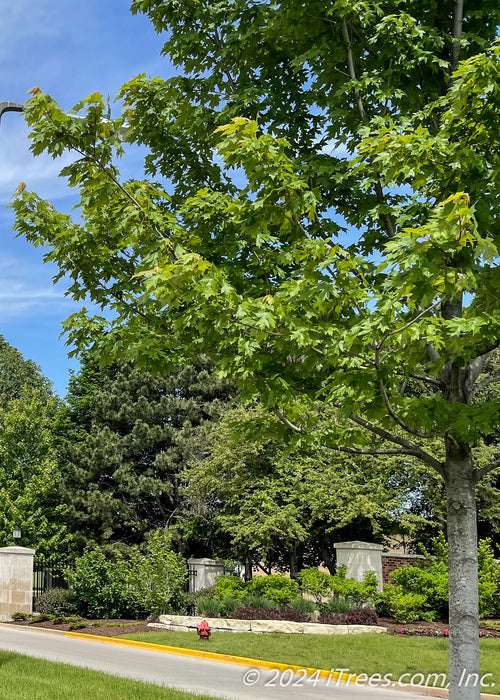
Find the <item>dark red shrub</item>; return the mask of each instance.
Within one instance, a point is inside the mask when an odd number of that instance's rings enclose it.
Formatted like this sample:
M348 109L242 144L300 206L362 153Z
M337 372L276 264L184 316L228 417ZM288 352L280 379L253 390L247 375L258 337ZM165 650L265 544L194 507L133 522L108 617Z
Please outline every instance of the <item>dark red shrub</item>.
M340 613L323 612L320 614L318 622L322 624L344 625L349 624L370 625L374 626L378 624L378 618L374 610L366 608L355 608L346 614Z
M374 610L367 608L356 608L349 612L346 616L346 623L349 624L369 625L376 626L378 623L378 618L376 613Z
M318 622L321 624L343 625L347 624L346 619L347 615L344 613L322 612L319 617Z

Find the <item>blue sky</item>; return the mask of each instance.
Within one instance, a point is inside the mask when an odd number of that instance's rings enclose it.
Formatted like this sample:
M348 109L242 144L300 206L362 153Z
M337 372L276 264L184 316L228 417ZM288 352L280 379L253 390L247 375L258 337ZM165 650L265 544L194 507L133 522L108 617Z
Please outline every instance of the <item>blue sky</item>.
M164 39L156 34L145 16L131 16L128 0L0 0L0 15L2 23L2 41L0 45L0 101L26 102L29 88L38 86L51 95L67 110L90 92L98 91L113 98L122 83L139 73L167 76L173 72L167 60L159 55ZM42 157L34 159L30 154L26 127L21 114L10 113L3 116L0 131L0 332L9 343L40 365L45 375L51 379L58 394L64 396L70 368L77 369L77 361L68 359L64 339L59 339L62 319L78 308L64 294L64 284L52 285L53 267L42 263L43 250L32 247L21 239L15 239L12 230L13 216L7 205L19 181L25 181L28 187L51 201L59 209L69 211L72 205L71 193L57 173L65 163ZM141 173L141 155L137 152L126 160L127 177Z

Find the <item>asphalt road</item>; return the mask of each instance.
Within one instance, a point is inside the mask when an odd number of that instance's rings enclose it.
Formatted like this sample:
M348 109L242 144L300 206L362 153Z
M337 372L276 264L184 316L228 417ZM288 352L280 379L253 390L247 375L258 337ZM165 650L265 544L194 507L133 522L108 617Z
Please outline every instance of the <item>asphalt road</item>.
M0 648L53 661L60 662L105 672L109 674L125 677L183 690L237 700L289 698L300 700L335 698L346 700L408 700L425 697L419 694L409 694L395 690L356 687L351 684L338 686L334 679L327 688L327 681L320 679L315 683L304 678L262 669L248 669L243 666L103 643L99 642L68 638L62 635L32 628L16 627L0 624Z

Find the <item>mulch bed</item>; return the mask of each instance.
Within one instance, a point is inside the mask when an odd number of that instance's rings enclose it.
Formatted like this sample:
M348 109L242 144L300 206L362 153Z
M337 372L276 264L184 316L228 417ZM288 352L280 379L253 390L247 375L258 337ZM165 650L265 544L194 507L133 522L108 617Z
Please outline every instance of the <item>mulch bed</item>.
M158 631L158 628L148 627L146 621L111 619L105 620L89 620L89 626L75 630L76 632L85 634L112 637L128 634ZM29 624L24 621L15 621L2 624L10 624L18 626L34 627L62 631L69 631L70 624L55 624L50 621ZM100 626L93 626L92 623L98 624Z

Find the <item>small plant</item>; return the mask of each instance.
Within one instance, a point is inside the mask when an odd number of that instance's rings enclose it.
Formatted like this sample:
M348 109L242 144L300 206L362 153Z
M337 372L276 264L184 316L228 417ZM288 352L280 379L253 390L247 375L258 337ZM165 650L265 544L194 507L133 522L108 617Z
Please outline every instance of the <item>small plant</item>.
M307 600L301 597L298 597L291 602L291 607L301 612L309 615L315 611L317 607L314 601Z
M226 596L220 601L220 613L222 617L230 617L234 611L241 605L240 601L234 598Z
M186 601L186 614L191 615L197 615L198 607L198 600L201 598L214 598L214 586L208 588L198 591L194 593L187 594L185 597Z
M14 612L11 617L12 617L12 620L17 621L27 621L30 617L31 616L27 613L21 612Z
M89 626L88 622L84 620L78 622L74 622L69 625L69 630L72 631L76 631L76 630L85 628Z
M200 597L197 601L197 614L207 617L216 617L220 615L221 609L221 605L220 601L214 599L209 597Z
M356 608L346 613L338 613L326 611L320 614L318 622L322 624L343 625L371 625L376 626L378 623L378 618L374 610L367 608Z
M340 613L324 611L320 613L318 623L322 624L343 625L347 624L346 621L347 613Z
M49 614L41 614L34 616L29 620L29 624L33 624L48 621L52 621L54 618L54 616Z
M332 598L326 603L321 606L322 611L325 612L337 614L347 614L353 609L354 605L353 601L343 596L338 596Z
M254 593L255 594L249 593L244 597L243 602L245 607L262 608L274 608L278 607L276 603L265 596Z

